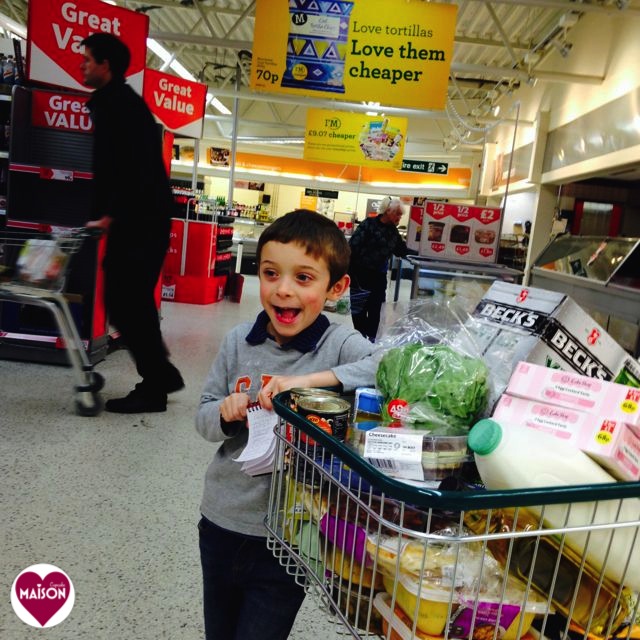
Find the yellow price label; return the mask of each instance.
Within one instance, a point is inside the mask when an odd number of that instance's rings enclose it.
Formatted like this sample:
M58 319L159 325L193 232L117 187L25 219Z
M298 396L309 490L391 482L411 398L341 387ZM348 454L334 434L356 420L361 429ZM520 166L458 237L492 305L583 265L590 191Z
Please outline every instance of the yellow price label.
M621 407L622 411L631 414L631 413L635 413L638 409L638 405L635 401L631 400L626 400L622 403Z
M608 432L602 431L597 434L595 439L599 444L606 445L610 443L612 439L612 434Z

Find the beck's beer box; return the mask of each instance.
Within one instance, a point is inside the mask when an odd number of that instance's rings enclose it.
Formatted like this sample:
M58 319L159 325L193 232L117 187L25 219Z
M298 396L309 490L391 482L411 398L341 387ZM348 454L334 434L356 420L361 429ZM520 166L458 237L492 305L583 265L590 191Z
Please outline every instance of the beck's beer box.
M519 361L530 362L548 367L577 372L583 375L605 381L610 381L640 388L640 365L586 312L568 296L561 293L499 281L495 281L477 305L460 336L460 347L467 353L479 352L492 373L493 385L490 407L505 389L512 372Z
M421 256L437 259L481 263L495 263L497 259L500 232L502 221L502 212L500 208L465 205L426 201L421 227L419 252Z

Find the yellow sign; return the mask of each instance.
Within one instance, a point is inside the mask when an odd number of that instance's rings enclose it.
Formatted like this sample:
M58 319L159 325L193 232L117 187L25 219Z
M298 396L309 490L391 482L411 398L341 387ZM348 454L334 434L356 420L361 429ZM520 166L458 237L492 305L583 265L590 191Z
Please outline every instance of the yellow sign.
M315 211L317 207L317 197L313 196L308 196L301 193L300 200L300 208Z
M312 0L257 0L250 87L256 90L318 97L322 96L353 101L374 101L393 106L429 109L443 109L445 105L455 29L457 5L432 3L421 0L335 0L323 2Z
M401 117L376 117L353 113L316 109L307 109L307 116L303 157L307 160L333 162L364 166L381 167L401 169L402 159L408 119Z

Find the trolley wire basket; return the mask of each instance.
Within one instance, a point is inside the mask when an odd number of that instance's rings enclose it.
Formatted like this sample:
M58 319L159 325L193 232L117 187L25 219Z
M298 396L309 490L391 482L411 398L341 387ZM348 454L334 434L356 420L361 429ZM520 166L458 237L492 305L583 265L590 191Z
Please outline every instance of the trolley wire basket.
M103 404L99 392L105 383L103 377L94 371L71 313L64 292L67 276L73 264L72 256L79 251L85 239L102 234L99 230L85 228L51 227L47 225L39 225L35 228L12 227L0 230L0 301L43 307L53 315L75 376L75 412L84 416L95 416L102 410ZM0 330L0 343L5 334Z
M520 490L489 491L479 488L462 491L436 490L387 476L344 443L336 440L292 408L289 391L273 398L279 422L276 428L277 449L267 516L268 546L291 575L330 613L338 632L357 638L382 638L397 640L466 638L470 640L488 640L608 638L638 638L640 560L640 482L622 482L594 486L586 485ZM545 518L545 510L562 506L570 522L571 509L582 503L610 505L618 516L608 523L592 518L576 525L551 528ZM599 567L589 560L595 547L604 558Z
M0 230L0 281L4 284L20 285L53 291L63 290L71 256L79 251L86 237L94 235L88 228L49 228L51 230L36 232L32 229L20 229Z

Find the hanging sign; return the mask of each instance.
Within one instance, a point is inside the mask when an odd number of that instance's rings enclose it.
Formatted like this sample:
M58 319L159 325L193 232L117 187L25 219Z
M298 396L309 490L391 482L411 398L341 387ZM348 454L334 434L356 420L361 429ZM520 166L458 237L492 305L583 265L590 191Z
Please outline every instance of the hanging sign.
M373 166L400 169L408 119L400 117L379 117L356 113L315 109L307 109L307 116L303 156L305 160L336 162L364 166Z
M305 188L305 196L317 197L327 199L338 199L339 195L339 192L334 190L327 190L319 189Z
M202 136L207 88L205 84L184 79L165 73L151 69L145 69L143 96L152 112L168 130L181 136L198 139Z
M502 209L498 208L463 205L426 201L421 223L420 238L420 255L436 258L470 262L495 263L497 259L500 229L502 222Z
M148 35L149 19L146 14L126 9L98 0L28 0L27 78L31 81L83 91L91 91L83 83L81 69L83 48L80 42L93 32L111 33L121 39L130 49L131 62L126 74L127 81L138 93L142 93L144 68L146 63L146 40Z
M428 109L443 109L445 105L454 39L457 5L432 3L421 0L337 0L322 2L311 0L257 0L250 85L255 90L317 97L322 96L353 101L376 101L395 106Z
M401 169L403 171L435 174L444 175L448 174L448 163L440 162L417 160L403 159Z

